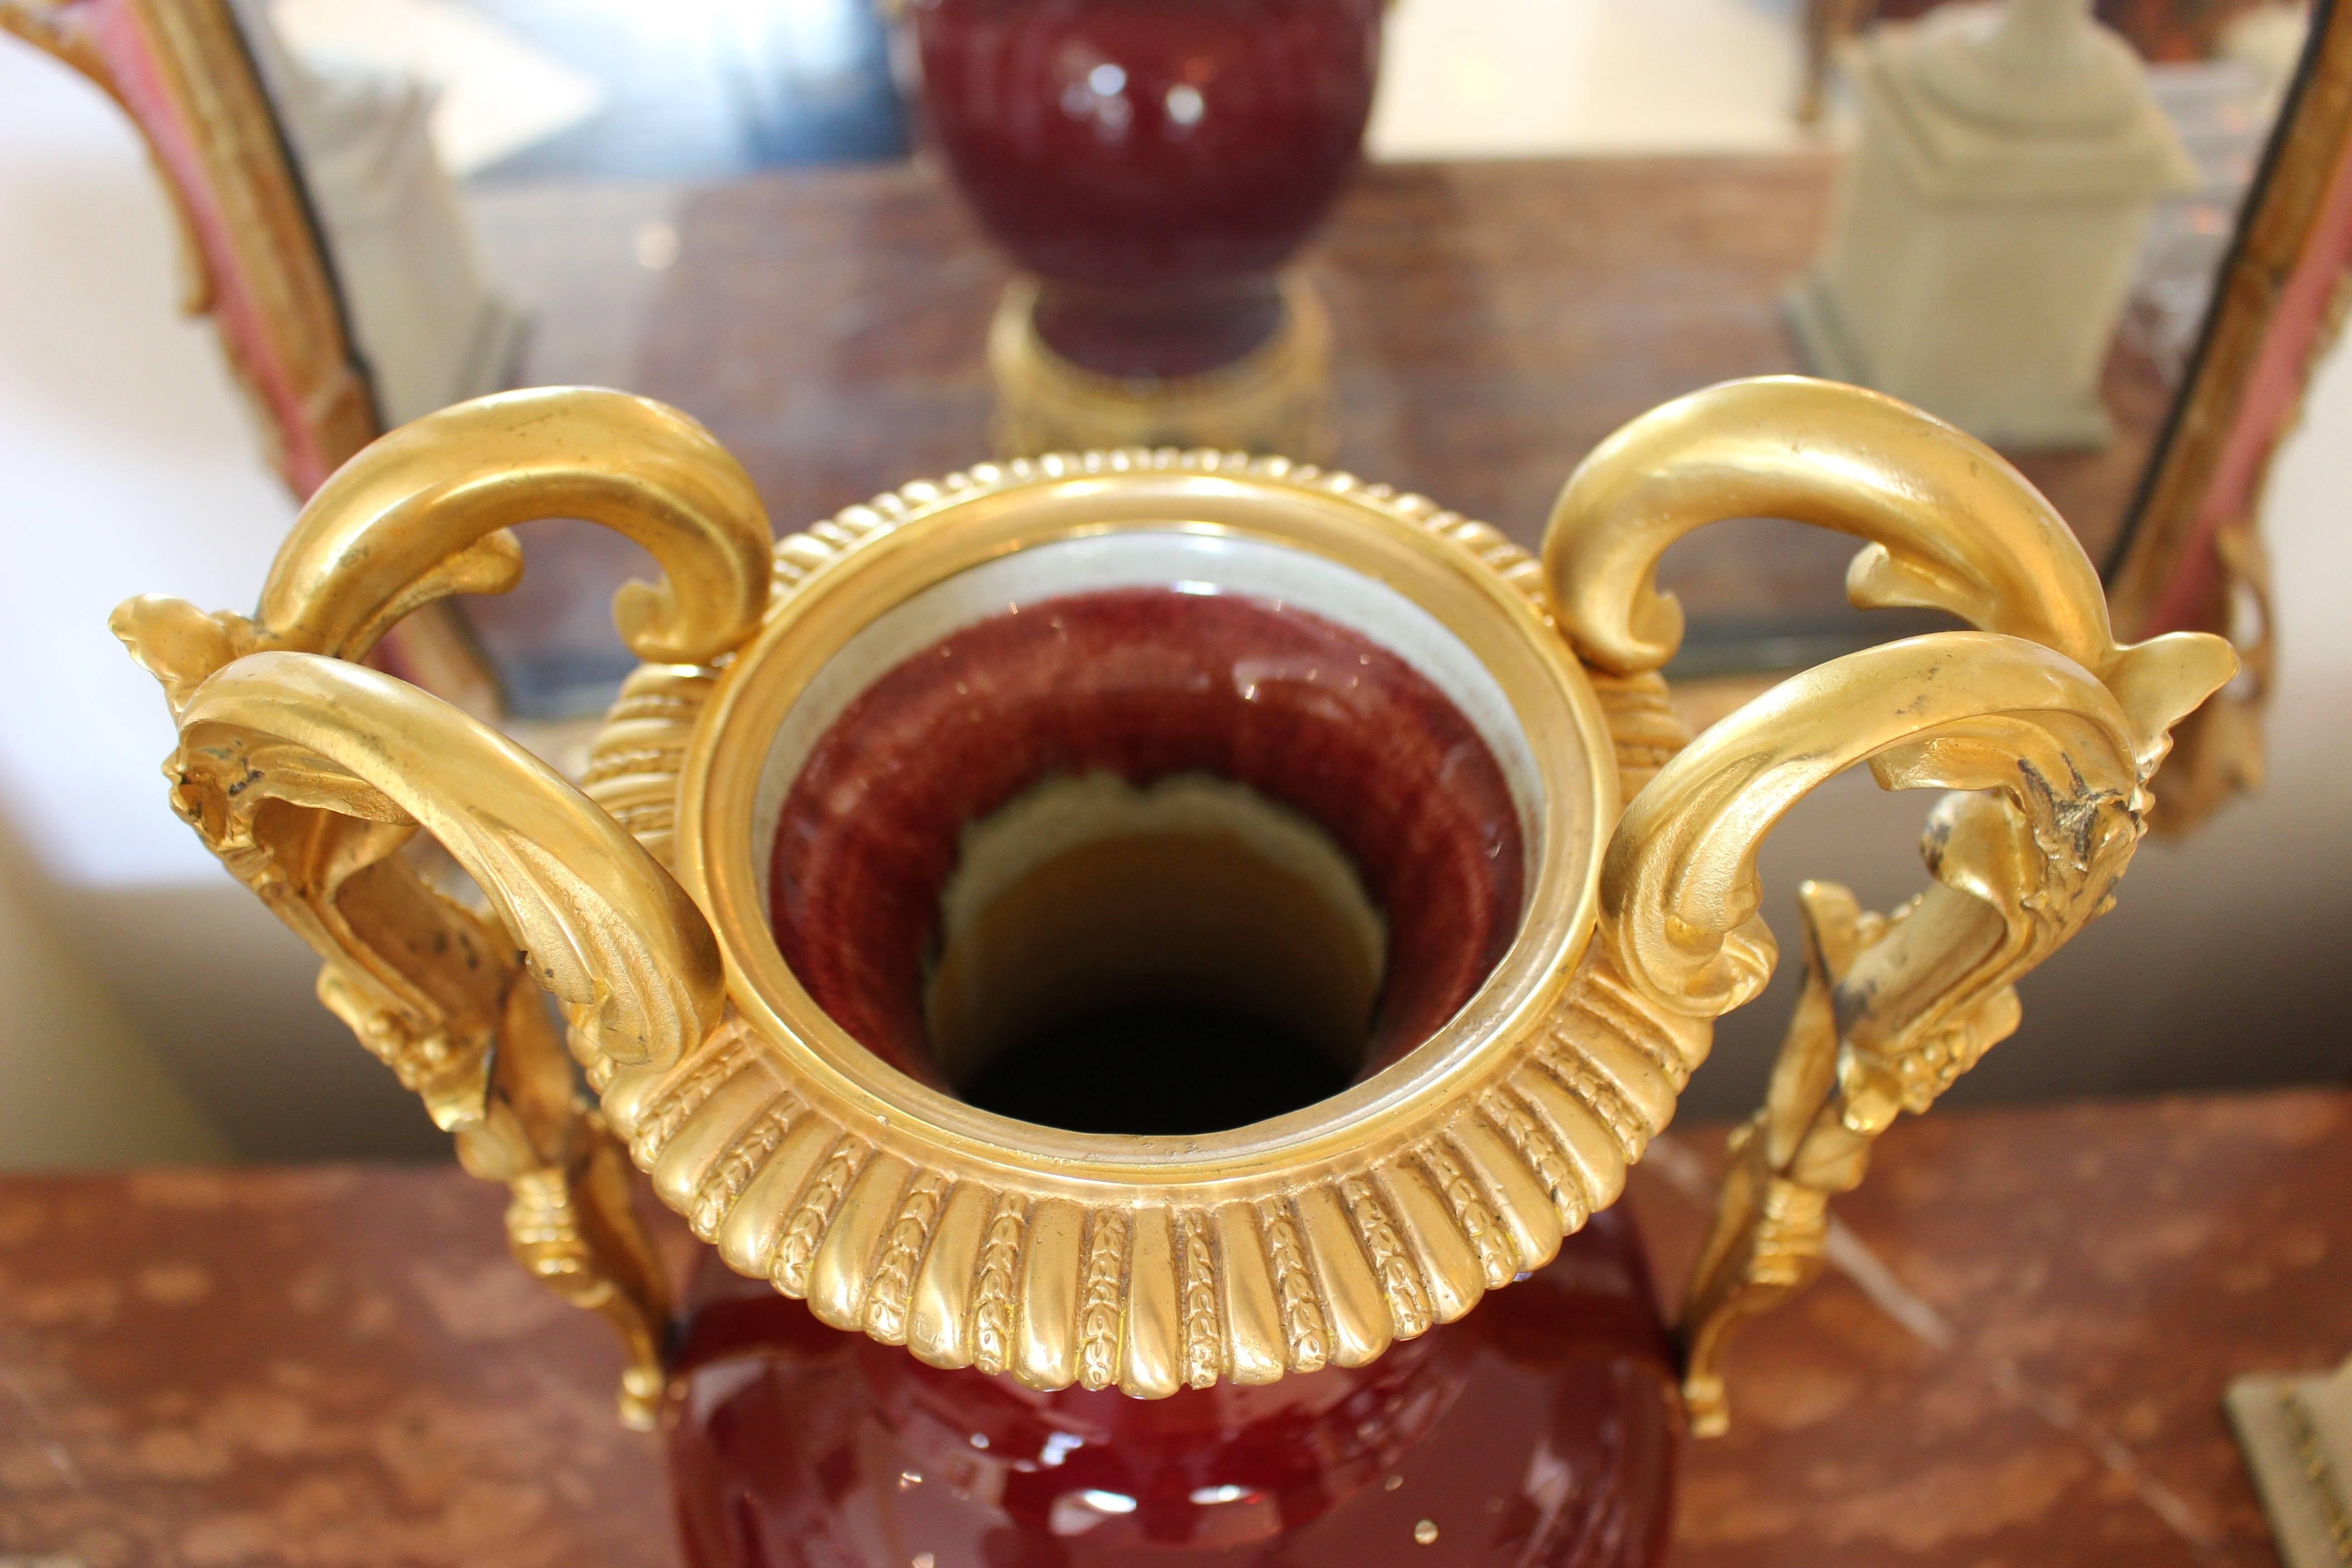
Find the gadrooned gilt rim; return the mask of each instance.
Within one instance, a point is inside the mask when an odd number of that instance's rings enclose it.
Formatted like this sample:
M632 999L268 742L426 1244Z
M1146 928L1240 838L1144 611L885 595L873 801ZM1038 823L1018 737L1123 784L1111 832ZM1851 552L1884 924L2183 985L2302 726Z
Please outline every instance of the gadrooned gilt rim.
M1710 1044L1711 1024L1659 1010L1617 976L1589 935L1590 885L1555 967L1477 1019L1488 1037L1470 1071L1380 1074L1362 1089L1342 1138L1281 1140L1221 1169L1175 1158L1163 1176L1148 1158L1089 1165L1090 1146L1186 1142L1043 1136L1024 1153L958 1134L918 1111L928 1089L879 1101L817 1060L743 972L722 912L730 1004L721 1026L667 1073L595 1072L609 1118L660 1194L735 1268L805 1300L822 1321L907 1348L930 1364L1011 1373L1034 1387L1118 1387L1139 1397L1370 1361L1552 1258L1564 1237L1612 1200ZM1565 664L1570 714L1594 759L1614 754L1616 776L1597 792L1604 838L1618 798L1637 789L1685 739L1654 675L1616 680L1582 669L1550 619L1539 565L1496 531L1418 497L1280 458L1161 449L1055 456L989 465L881 496L780 542L766 624L735 667L748 672L814 582L845 578L884 541L974 501L1116 476L1216 476L1249 493L1344 512L1443 571L1475 581L1552 668ZM734 682L716 667L645 666L629 680L592 751L584 788L666 865L690 838ZM712 912L710 889L692 864L678 868L699 905Z

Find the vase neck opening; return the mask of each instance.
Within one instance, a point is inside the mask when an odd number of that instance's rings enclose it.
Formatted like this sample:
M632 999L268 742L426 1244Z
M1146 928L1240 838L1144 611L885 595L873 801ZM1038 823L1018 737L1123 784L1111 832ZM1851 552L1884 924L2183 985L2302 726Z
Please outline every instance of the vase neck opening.
M788 718L771 763L768 898L778 948L810 996L864 1047L977 1107L1070 1131L1188 1136L1248 1124L1324 1100L1428 1040L1475 992L1516 936L1523 905L1535 771L1505 703L1465 649L1391 592L1328 562L1274 547L1141 532L1027 552L966 573L885 614L835 658Z
M937 1068L962 1097L984 1109L1076 1131L1186 1134L1265 1118L1337 1093L1360 1072L1374 1040L1388 960L1388 928L1350 855L1314 818L1245 784L1200 770L1170 773L1142 784L1103 767L1082 774L1057 770L961 834L961 852L944 889L924 987L926 1037Z
M1035 329L1041 340L1064 360L1098 375L1150 382L1207 374L1233 366L1271 342L1282 326L1286 304L1278 279L1270 273L1188 281L1139 294L1133 289L1045 279L1034 308Z

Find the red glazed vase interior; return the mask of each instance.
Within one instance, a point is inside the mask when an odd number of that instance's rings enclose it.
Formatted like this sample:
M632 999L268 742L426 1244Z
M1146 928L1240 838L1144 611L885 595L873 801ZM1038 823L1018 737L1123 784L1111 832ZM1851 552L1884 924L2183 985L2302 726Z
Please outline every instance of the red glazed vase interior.
M951 581L835 657L832 694L786 725L790 779L779 778L767 890L779 949L810 995L858 1042L893 1065L989 1109L1079 1131L1191 1133L1239 1125L1320 1100L1423 1043L1469 1000L1516 934L1527 871L1528 765L1509 776L1490 738L1515 742L1460 645L1400 596L1328 563L1270 546L1153 532L1090 540L1062 562L997 562L1003 587ZM1485 734L1447 683L1483 710Z

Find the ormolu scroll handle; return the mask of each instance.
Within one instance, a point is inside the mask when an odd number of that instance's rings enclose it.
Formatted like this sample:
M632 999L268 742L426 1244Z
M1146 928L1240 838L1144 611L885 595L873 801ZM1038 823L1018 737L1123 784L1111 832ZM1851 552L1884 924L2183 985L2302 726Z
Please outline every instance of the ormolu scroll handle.
M664 584L628 583L614 599L615 622L630 648L649 662L701 663L734 647L758 624L772 568L772 533L755 489L739 464L701 426L676 410L641 397L593 388L541 388L495 395L430 414L383 437L331 478L306 506L263 587L257 617L285 645L355 658L446 574L492 575L486 555L494 550L509 582L520 573L519 548L501 531L513 523L572 517L609 526L646 548L667 574Z
M630 1207L629 1162L611 1132L572 1089L571 1067L523 972L559 999L571 1022L571 1047L600 1091L623 1068L646 1076L669 1067L718 1024L723 1005L721 959L706 921L675 881L620 827L535 757L449 705L367 668L314 655L262 651L236 660L204 682L184 704L173 804L226 864L326 960L320 994L455 1136L467 1170L510 1184L509 1242L520 1259L572 1300L613 1318L631 1347L622 1408L633 1424L650 1423L662 1385L667 1291ZM488 900L494 923L430 885L398 850L421 827L442 844Z
M1927 773L1904 778L1906 785L2025 789L2025 776L2053 780L2077 795L2129 806L2137 787L2127 721L2111 693L2070 659L2023 639L1966 631L1920 637L1846 656L1786 680L1702 734L1628 804L1606 851L1601 886L1601 928L1624 976L1660 1002L1692 1016L1719 1016L1761 991L1777 959L1773 938L1762 919L1755 858L1768 832L1797 801L1830 777L1906 742L1927 748Z
M1753 996L1771 973L1774 946L1759 918L1755 855L1772 826L1805 793L1855 762L1868 761L1885 786L1958 789L1932 813L1924 852L1937 885L1890 918L1864 914L1843 888L1806 884L1809 983L1790 1027L1765 1109L1742 1134L1681 1322L1686 1403L1702 1436L1727 1424L1720 1360L1729 1329L1806 1283L1825 1254L1827 1195L1860 1181L1871 1142L1902 1110L1920 1111L2018 1024L2013 984L2106 907L2141 834L2147 798L2131 721L2114 694L2072 659L2020 638L1965 631L1915 638L1851 655L1791 679L1702 734L1631 802L1605 854L1601 941L1617 969L1654 1002L1711 1017ZM2226 645L2210 650L2198 697L2228 677Z
M593 388L541 388L495 395L437 411L381 437L352 458L311 497L272 566L255 616L206 616L173 599L132 599L116 612L115 628L179 704L211 670L247 652L276 648L359 658L404 615L446 594L506 592L520 578L521 556L509 525L549 518L597 521L644 545L664 570L664 582L625 584L614 607L625 642L652 663L705 664L739 645L759 625L772 573L771 528L752 484L736 461L702 426L671 407L625 394Z
M1564 625L1586 659L1620 675L1662 668L1678 648L1685 625L1678 602L1655 587L1655 568L1668 546L1699 527L1728 517L1778 517L1842 531L1869 542L1848 571L1848 595L1860 606L1941 607L1977 627L2027 637L2062 653L2104 679L2116 653L2098 576L2060 515L2007 461L1968 435L1881 393L1791 375L1722 383L1668 403L1628 423L1587 456L1558 499L1544 538L1543 563Z
M606 1312L629 1342L624 1416L649 1424L662 1387L667 1291L632 1210L629 1163L604 1121L572 1089L572 1068L516 954L567 1007L573 1049L616 1114L625 1114L631 1084L647 1082L711 1026L720 1005L717 950L698 911L625 830L522 751L449 707L397 682L335 661L361 658L402 616L448 593L510 589L521 567L509 523L581 518L615 529L652 552L666 580L624 587L614 611L628 645L679 679L708 685L709 665L757 628L772 573L769 524L742 468L694 421L659 404L599 389L543 389L477 399L410 424L361 450L313 496L276 562L252 618L150 595L120 605L111 624L137 660L161 679L183 735L172 763L175 804L226 863L325 957L320 994L453 1134L468 1170L509 1184L509 1241L524 1264L575 1302ZM395 853L420 826L440 839L488 898L502 927L444 895Z
M1676 650L1680 608L1655 589L1654 568L1668 544L1709 521L1747 515L1784 516L1869 540L1847 576L1856 604L1940 606L1980 629L1908 640L1851 656L1792 679L1719 723L1662 768L1628 805L1603 861L1601 937L1608 961L1656 1004L1709 1019L1755 995L1776 961L1754 869L1760 840L1797 799L1843 768L1866 760L1885 786L1958 789L1932 813L1925 849L1937 885L1891 917L1864 913L1843 888L1806 884L1809 974L1763 1110L1736 1141L1733 1164L1685 1308L1685 1396L1701 1434L1727 1424L1720 1361L1730 1327L1803 1285L1824 1256L1827 1196L1860 1180L1870 1143L1900 1110L1920 1110L2017 1024L2014 982L2104 909L2137 844L2172 725L2230 678L2236 659L2221 639L2190 634L2116 646L2095 571L2056 513L2000 458L1966 435L1880 395L1791 377L1714 386L1641 417L1595 449L1564 489L1546 538L1544 561L1560 624L1588 659L1620 675L1656 670Z
M1849 595L1863 607L1908 605L1944 608L1974 626L2037 640L2099 674L2114 647L2100 582L2062 518L2010 464L1972 437L1896 400L1862 388L1793 375L1728 381L1678 398L1629 422L1587 456L1557 500L1543 542L1545 571L1581 653L1617 674L1661 668L1679 647L1684 623L1679 603L1655 587L1655 567L1668 546L1697 528L1724 518L1780 517L1842 531L1870 542L1848 574Z
M368 820L414 823L439 840L480 888L530 962L531 977L563 1004L587 1063L667 1069L715 1023L724 984L717 945L705 920L676 881L604 814L537 758L479 721L394 678L333 658L266 652L237 660L201 686L183 716L179 762L185 791L193 771L224 777L233 757L249 771L232 780L244 816L257 795Z

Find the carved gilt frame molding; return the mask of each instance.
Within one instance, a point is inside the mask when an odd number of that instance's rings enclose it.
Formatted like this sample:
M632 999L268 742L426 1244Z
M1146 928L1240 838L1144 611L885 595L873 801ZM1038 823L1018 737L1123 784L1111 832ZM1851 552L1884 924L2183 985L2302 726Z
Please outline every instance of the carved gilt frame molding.
M2262 719L2273 657L2269 566L2258 528L2271 460L2299 420L2308 379L2336 341L2347 303L2347 267L2352 267L2352 10L2332 0L2316 0L2308 44L2243 208L2187 375L2105 575L2118 635L2136 639L2171 630L2210 630L2233 637L2245 661L2244 676L2181 727L2156 826L2183 832L2263 777Z

